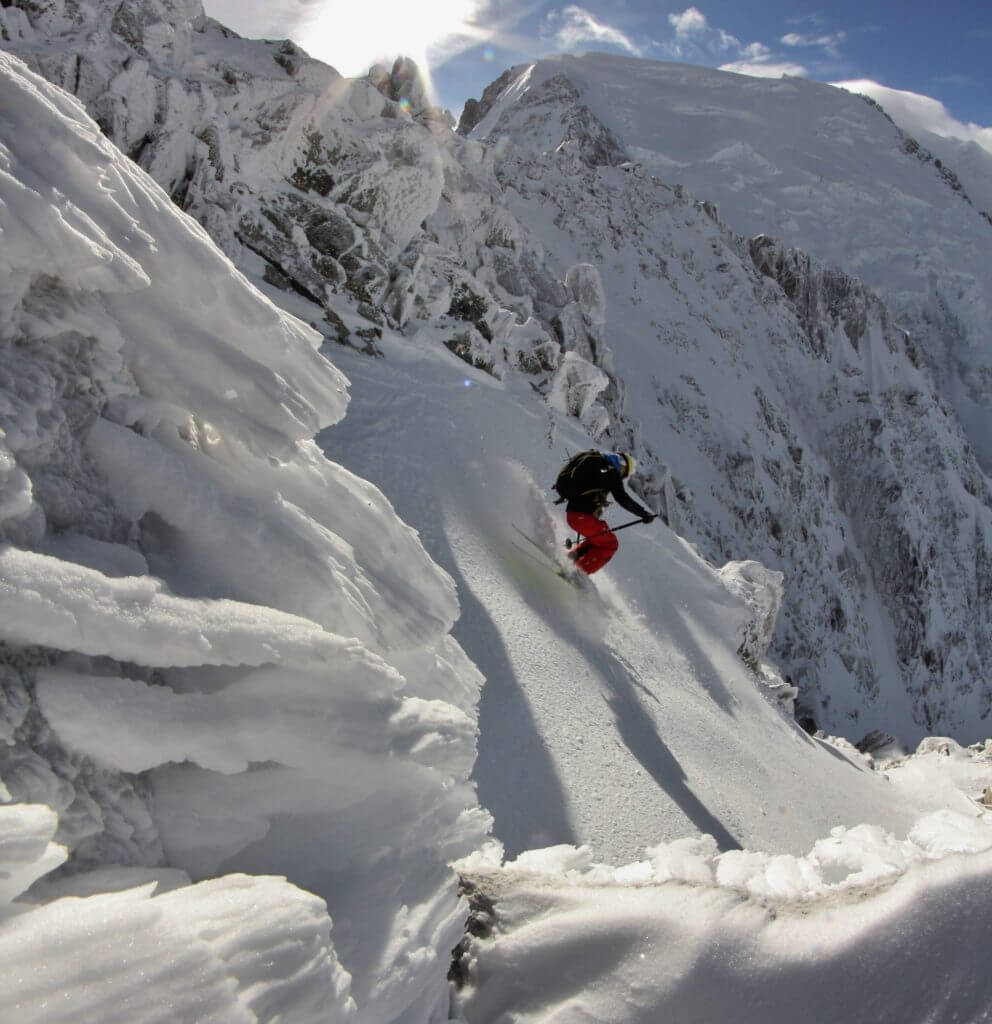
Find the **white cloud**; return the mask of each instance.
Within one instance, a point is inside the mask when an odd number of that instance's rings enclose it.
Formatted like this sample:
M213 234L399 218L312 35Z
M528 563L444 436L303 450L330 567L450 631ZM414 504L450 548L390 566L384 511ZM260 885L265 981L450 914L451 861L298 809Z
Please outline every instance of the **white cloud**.
M760 42L754 42L742 49L741 56L749 61L758 62L764 62L771 58L771 52L769 48Z
M697 7L689 7L679 13L668 14L668 20L674 31L674 40L662 46L669 55L676 59L694 59L705 63L714 56L738 58L722 65L720 69L768 77L777 77L783 74L802 76L807 73L806 67L794 62L773 62L773 52L765 43L753 42L745 45L736 37L722 28L711 26L702 12Z
M822 17L814 13L810 14L794 15L786 18L786 23L796 25L811 24L817 26L821 25L825 22Z
M785 75L804 77L809 75L808 68L803 64L774 53L771 47L759 41L744 44L736 37L722 28L711 26L706 17L697 7L691 6L679 12L668 14L668 21L674 31L674 39L659 45L673 58L709 62L715 55L726 62L720 65L721 70L764 77L778 77ZM786 19L793 25L811 27L813 32L791 31L780 38L780 45L792 48L802 47L821 50L836 60L840 57L839 47L847 35L842 31L830 33L817 31L823 20L814 15Z
M682 39L694 34L705 32L709 27L705 16L696 7L690 7L680 13L673 13L668 15L668 21L675 29L676 37Z
M715 47L720 51L724 51L741 47L741 43L736 37L722 29L718 29L715 41Z
M576 5L571 5L561 10L550 12L545 23L545 32L551 35L554 43L559 49L570 50L587 43L604 43L617 46L634 55L641 55L642 51L625 33L618 29L600 22L588 11Z
M944 137L973 141L992 154L992 127L962 122L954 117L939 100L916 93L890 88L870 80L855 80L830 83L851 92L867 95L881 104L887 113L911 136L914 132L925 131Z
M786 75L801 77L807 76L807 70L803 65L793 62L773 60L773 54L769 47L759 42L754 42L740 49L740 60L725 63L719 66L719 70L748 75L755 77L776 78Z
M822 48L827 54L833 57L839 57L839 46L846 37L846 33L842 31L835 33L815 36L792 32L781 37L780 41L783 45L791 47Z

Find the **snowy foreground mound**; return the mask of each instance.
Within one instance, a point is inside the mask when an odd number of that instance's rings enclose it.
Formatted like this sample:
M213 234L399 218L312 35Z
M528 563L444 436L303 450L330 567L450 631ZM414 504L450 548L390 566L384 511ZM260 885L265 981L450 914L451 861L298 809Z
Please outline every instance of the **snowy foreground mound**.
M472 948L480 957L461 1007L469 1021L609 1021L613 1024L654 1024L659 1021L789 1024L798 1020L830 1024L840 1021L878 1022L989 1021L991 1012L986 960L992 859L990 824L961 831L959 848L979 856L935 858L936 835L948 835L945 821L923 823L905 843L865 826L824 839L804 858L727 854L714 860L712 846L691 839L649 852L652 858L620 870L591 866L588 857L568 848L524 856L492 876L479 864L481 884L497 898L500 928L493 941L475 941Z
M323 1020L359 1012L361 1020L429 1019L447 1014L445 970L463 923L449 861L476 848L486 827L467 779L474 754L474 707L481 679L447 633L458 612L454 588L377 489L324 458L309 439L346 411L345 379L316 350L320 337L264 300L151 180L108 144L77 102L0 54L0 231L0 359L0 640L0 900L4 1021ZM68 876L23 894L33 881L67 861Z

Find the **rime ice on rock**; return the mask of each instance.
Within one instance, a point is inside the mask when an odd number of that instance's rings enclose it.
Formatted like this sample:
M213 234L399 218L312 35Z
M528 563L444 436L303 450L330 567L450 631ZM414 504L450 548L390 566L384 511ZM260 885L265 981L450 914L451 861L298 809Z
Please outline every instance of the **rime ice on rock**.
M447 1009L444 969L464 919L448 859L475 846L487 827L467 779L476 740L471 710L481 680L448 633L459 609L453 585L377 488L324 457L310 438L345 414L347 381L317 350L321 336L262 297L152 180L108 142L76 101L2 52L0 143L0 357L0 634L0 957L12 973L1 1001L18 1005L21 1020L322 1020L351 1018L357 1006L381 1019L428 1019ZM121 8L148 51L176 60L183 36L160 31L151 5ZM379 884L394 894L352 905ZM48 970L46 985L30 987L38 963ZM86 972L78 970L78 950L86 943ZM59 866L71 879L42 879Z

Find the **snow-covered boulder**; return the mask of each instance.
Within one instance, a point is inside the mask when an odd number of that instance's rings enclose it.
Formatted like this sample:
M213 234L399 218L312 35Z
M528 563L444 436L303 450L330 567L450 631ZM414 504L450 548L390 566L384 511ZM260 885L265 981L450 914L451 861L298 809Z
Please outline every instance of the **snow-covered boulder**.
M784 573L767 569L759 563L752 561L727 563L720 571L720 577L726 587L736 596L742 599L749 611L749 619L741 632L740 653L745 662L753 666L759 663L771 643L783 597Z
M719 572L721 580L728 590L743 602L748 614L740 624L738 634L740 642L738 653L746 664L755 672L774 700L791 719L794 711L794 702L798 694L797 687L786 685L778 668L764 658L772 641L784 592L784 574L767 568L755 561L729 562Z

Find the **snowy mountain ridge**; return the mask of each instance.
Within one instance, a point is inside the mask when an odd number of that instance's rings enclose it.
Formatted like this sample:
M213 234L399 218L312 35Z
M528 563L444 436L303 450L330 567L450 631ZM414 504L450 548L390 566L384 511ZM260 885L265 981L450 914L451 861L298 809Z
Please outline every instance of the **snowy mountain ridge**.
M938 101L864 80L837 83L843 88L878 102L908 136L918 142L936 160L953 169L953 173L974 205L983 215L992 216L992 152L978 140L982 137L976 125L964 126L947 119L946 112Z
M956 984L901 991L890 1020L931 1019L944 1000L975 1019L989 1000L950 936L979 951L988 903L989 744L926 739L914 757L874 761L845 742L805 736L788 712L795 680L817 722L917 734L931 723L971 740L983 730L989 486L920 354L861 283L769 238L736 235L709 204L615 159L618 139L577 110L561 151L459 140L436 112L417 108L407 65L347 83L288 44L247 43L208 20L197 3L137 2L115 6L53 0L0 10L6 44L98 108L102 132L125 139L174 200L104 140L76 101L1 54L4 263L0 475L2 690L0 709L0 946L18 984L7 993L13 1020L52 1020L52 995L68 1021L145 1019L439 1021L449 1017L448 951L459 945L468 983L453 1007L468 1020L546 1019L560 1012L646 1022L686 1004L705 1016L708 992L750 995L762 1022L792 1019L808 988L792 955L815 957L824 1014L855 949L882 956L877 978L907 955ZM670 526L626 532L617 562L581 595L513 547L510 520L553 547L563 539L545 490L565 450L608 442L637 450L643 497L664 510ZM499 898L496 941L461 943L465 911L450 863ZM925 951L911 940L939 904L943 943ZM753 951L794 981L768 994Z
M590 54L582 57L562 56L514 69L498 95L490 95L461 127L477 139L511 137L519 148L542 152L568 136L561 130L581 111L596 133L609 132L627 159L718 204L723 217L738 233L775 235L827 265L842 267L879 293L902 328L908 330L930 364L947 399L954 406L983 465L988 469L989 364L982 341L992 302L992 280L987 269L992 236L988 195L988 163L974 176L978 206L970 200L953 170L901 130L875 101L805 79L760 79L674 64Z

